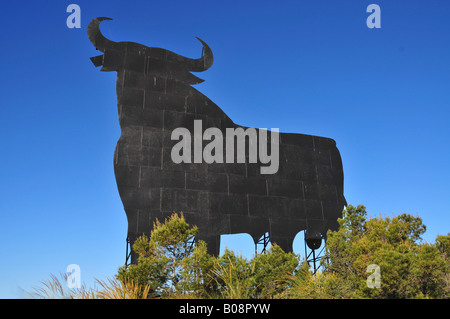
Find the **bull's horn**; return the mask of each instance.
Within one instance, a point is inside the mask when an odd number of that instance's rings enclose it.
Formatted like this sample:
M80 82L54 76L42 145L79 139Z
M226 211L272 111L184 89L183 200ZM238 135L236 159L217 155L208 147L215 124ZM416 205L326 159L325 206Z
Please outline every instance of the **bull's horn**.
M212 51L210 48L204 41L197 37L198 40L202 43L203 47L203 53L201 58L197 59L190 59L186 58L190 71L197 72L201 72L206 70L212 66L214 58L213 55Z
M106 48L110 48L116 43L112 41L111 41L103 36L100 30L99 26L102 21L107 20L112 20L111 18L103 17L100 17L92 19L87 28L87 31L88 37L91 42L96 48L102 52L104 52Z

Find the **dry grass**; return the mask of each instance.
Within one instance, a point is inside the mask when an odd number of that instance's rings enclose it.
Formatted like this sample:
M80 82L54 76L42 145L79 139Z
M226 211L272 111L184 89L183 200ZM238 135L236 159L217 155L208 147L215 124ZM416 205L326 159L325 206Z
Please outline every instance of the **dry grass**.
M43 280L39 286L33 287L32 291L26 293L29 298L34 299L147 299L156 297L150 292L150 286L142 286L134 283L125 281L123 282L116 279L109 278L104 281L96 279L99 288L88 288L83 285L81 288L68 288L66 284L67 280L67 274L61 274L61 281L56 275L51 275L49 280Z

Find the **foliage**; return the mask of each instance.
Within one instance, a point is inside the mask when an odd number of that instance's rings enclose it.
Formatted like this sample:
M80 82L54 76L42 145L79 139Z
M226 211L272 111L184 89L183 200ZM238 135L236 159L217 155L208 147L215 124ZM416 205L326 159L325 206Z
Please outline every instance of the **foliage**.
M307 262L303 261L296 273L290 274L286 279L289 288L277 295L277 298L302 299L329 299L338 297L337 293L341 286L341 284L333 274L326 274L322 272L319 272L313 275Z
M287 287L287 283L284 279L289 273L293 273L298 265L298 257L292 253L286 253L276 244L272 245L266 254L259 254L249 261L227 249L221 257L215 257L208 254L205 242L199 241L191 248L191 241L197 232L197 228L189 226L182 215L173 214L164 224L157 221L149 238L143 234L132 247L139 256L137 264L121 268L117 276L119 280L132 280L142 285L150 286L151 291L161 297L170 298L178 297L209 298L270 298Z
M205 241L198 241L193 249L191 254L185 257L182 261L182 269L181 273L182 281L182 286L183 298L187 295L197 298L206 298L211 295L216 293L217 287L213 279L210 275L217 259L207 253L207 247Z
M284 291L288 286L288 282L284 279L295 272L299 264L299 257L292 253L285 253L278 245L273 244L266 253L256 255L251 261L254 266L255 272L254 277L255 297L260 298L270 298Z
M427 230L420 217L414 217L405 213L392 218L379 218L367 219L367 213L363 204L356 207L349 205L343 215L343 219L339 219L340 229L336 232L329 232L326 248L329 262L325 267L325 273L334 275L350 285L347 291L351 291L351 295L344 295L344 297L371 298L437 298L448 297L448 285L445 281L446 273L448 279L448 261L447 265L443 254L439 249L439 244L422 243L421 236ZM381 288L370 288L367 282L368 275L367 269L372 263L380 267ZM441 236L442 247L446 246L445 241L447 236Z
M254 282L254 278L253 278L255 270L252 264L240 255L236 255L233 251L226 249L222 256L215 260L210 276L214 279L217 284L217 289L220 295L217 297L229 299L248 299L252 297L255 291Z
M74 290L67 289L54 275L50 281L45 281L29 295L33 298L106 299L169 298L224 298L243 299L266 298L326 299L333 298L450 298L450 238L449 234L437 236L435 243L423 242L421 237L427 230L421 219L407 214L391 217L368 218L364 205L355 206L350 205L343 211L343 218L339 220L339 230L327 233L326 258L321 271L313 275L308 264L297 255L285 252L274 243L264 254L257 254L249 260L228 249L219 257L208 255L206 243L202 241L194 242L194 238L198 231L197 227L189 225L181 214L174 214L163 223L156 221L149 238L144 235L137 239L132 248L138 255L137 264L119 268L116 278L97 282L100 287L93 289L82 288ZM371 275L369 265L376 265L380 270L380 288L368 284Z
M127 267L122 267L116 277L120 280L132 280L140 285L149 285L151 292L159 296L164 297L174 294L181 294L190 289L190 285L185 280L190 280L190 276L187 276L186 262L182 262L185 258L190 256L193 250L193 240L198 231L196 226L191 227L186 222L182 214L180 216L174 214L163 223L157 220L154 224L150 238L144 235L137 239L133 246L134 251L139 255L138 264Z

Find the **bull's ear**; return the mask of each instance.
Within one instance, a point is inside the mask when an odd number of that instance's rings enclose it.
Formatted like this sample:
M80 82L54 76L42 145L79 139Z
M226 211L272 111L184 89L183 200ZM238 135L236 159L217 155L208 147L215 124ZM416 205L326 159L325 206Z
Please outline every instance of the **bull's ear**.
M92 57L90 58L95 67L99 67L99 66L103 65L103 55L99 55L99 56Z

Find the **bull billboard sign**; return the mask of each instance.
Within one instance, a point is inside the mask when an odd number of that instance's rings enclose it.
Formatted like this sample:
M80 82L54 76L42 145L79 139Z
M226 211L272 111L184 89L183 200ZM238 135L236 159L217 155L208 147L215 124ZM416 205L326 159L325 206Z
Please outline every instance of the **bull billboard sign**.
M343 192L343 171L341 157L333 139L294 133L281 133L276 129L261 129L246 127L234 123L223 110L192 86L204 81L191 73L205 71L213 65L213 53L209 46L199 38L203 48L202 56L197 59L187 58L165 49L145 46L134 42L115 42L102 36L99 23L110 18L94 18L87 28L89 41L104 54L91 58L95 66L102 66L101 71L117 71L116 87L119 119L121 134L114 153L114 168L118 189L128 220L128 240L131 244L142 234L149 234L156 219L163 220L174 212L183 212L187 222L197 226L199 231L196 240L206 240L210 254L219 255L220 234L249 233L256 242L268 231L271 243L276 242L284 251L292 251L292 242L299 231L306 230L305 239L311 249L318 248L328 229L336 230L346 201ZM130 262L136 262L136 256L132 253Z

